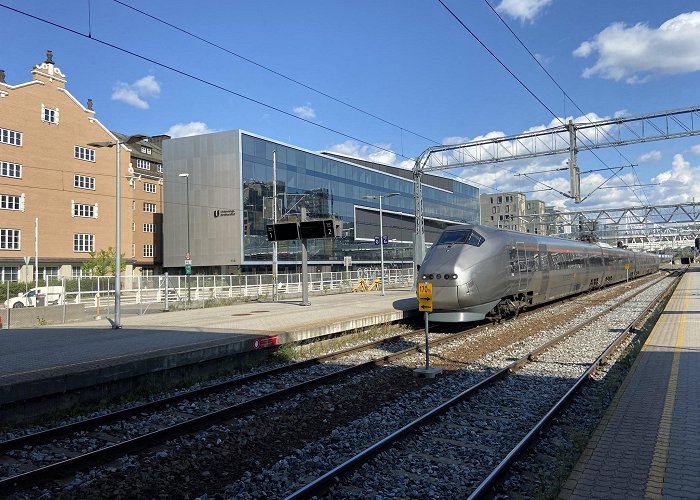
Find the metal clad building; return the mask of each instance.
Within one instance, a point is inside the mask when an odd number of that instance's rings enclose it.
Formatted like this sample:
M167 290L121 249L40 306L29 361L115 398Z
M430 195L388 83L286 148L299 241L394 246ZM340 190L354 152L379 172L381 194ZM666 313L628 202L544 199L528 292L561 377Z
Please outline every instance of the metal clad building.
M165 184L164 239L164 267L177 269L183 267L186 252L189 247L195 272L228 274L243 266L246 271L263 270L271 264L272 244L267 241L266 224L271 223L273 215L273 151L276 155L277 209L279 222L300 220L301 207L305 208L308 220L333 218L342 225L342 238L308 240L309 262L324 270L341 268L345 256L350 256L354 265L379 263L379 246L375 245L375 237L379 236L379 201L362 198L396 193L400 195L383 199L382 205L383 233L390 241L383 254L388 266L411 265L413 250L414 213L413 184L410 171L340 156L309 151L239 130L204 135L172 139L164 143ZM424 176L424 203L426 218L426 240L432 242L443 228L454 223L479 221L479 193L476 187L442 177ZM300 241L278 242L278 258L281 272L300 263ZM187 233L188 205L189 209L189 246Z

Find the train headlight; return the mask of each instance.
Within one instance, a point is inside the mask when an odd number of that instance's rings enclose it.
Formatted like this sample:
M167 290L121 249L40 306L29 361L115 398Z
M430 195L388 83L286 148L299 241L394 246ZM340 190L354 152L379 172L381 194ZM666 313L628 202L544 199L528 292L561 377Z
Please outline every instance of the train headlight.
M427 280L428 279L428 275L424 274L423 273L422 278L423 280Z
M431 281L434 277L434 276L433 274L429 274L428 277Z
M457 274L453 274L452 277L453 280L455 280L459 277L458 276Z
M442 275L441 274L437 274L436 277L436 279L441 279L442 277Z

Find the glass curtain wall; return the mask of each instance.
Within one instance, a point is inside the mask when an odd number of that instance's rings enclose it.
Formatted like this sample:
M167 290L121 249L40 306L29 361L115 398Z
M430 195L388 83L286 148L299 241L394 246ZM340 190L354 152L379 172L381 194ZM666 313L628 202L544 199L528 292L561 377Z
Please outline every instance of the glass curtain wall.
M355 205L378 211L378 200L365 200L363 196L376 196L398 191L400 195L382 200L384 235L390 235L391 242L384 249L385 266L392 267L410 265L413 252L413 215L415 210L413 184L410 180L277 143L242 133L242 162L244 241L245 263L249 265L269 265L273 245L267 241L266 224L272 223L273 211L273 151L276 151L276 162L278 222L300 221L302 206L306 209L307 220L332 218L342 224L342 237L308 240L308 257L310 262L333 265L336 269L342 267L344 256L351 256L353 264L379 263L380 251L373 238L355 238ZM443 221L472 222L479 220L478 188L454 181L452 192L423 185L425 216ZM299 241L278 242L278 259L281 273L288 264L290 271L301 259L301 245ZM426 221L426 229L436 233L450 222ZM377 221L376 236L380 233Z

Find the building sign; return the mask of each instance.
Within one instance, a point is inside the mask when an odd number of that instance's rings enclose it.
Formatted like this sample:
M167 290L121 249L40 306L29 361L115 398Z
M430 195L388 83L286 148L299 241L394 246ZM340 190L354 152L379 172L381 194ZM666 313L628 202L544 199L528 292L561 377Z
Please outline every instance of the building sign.
M213 211L214 218L231 216L235 216L236 215L236 211L232 209L225 210L221 210L217 209Z

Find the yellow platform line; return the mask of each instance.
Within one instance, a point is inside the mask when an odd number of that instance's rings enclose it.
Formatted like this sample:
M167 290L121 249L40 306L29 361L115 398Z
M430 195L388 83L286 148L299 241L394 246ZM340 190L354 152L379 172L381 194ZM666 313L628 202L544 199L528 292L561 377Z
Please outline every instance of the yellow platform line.
M676 396L680 358L683 342L686 319L686 313L688 302L687 283L683 290L683 305L679 323L670 376L665 398L664 408L660 422L652 461L646 485L645 498L661 498L663 491L663 485L668 455L672 421Z

